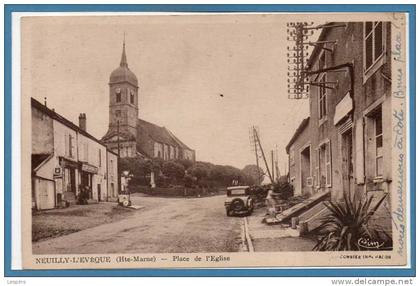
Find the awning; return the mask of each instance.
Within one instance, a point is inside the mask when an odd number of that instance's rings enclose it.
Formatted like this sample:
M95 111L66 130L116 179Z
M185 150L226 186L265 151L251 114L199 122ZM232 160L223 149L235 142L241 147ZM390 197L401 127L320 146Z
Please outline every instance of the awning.
M349 92L348 92L342 100L336 105L334 119L334 125L337 125L353 108L353 104L352 99Z

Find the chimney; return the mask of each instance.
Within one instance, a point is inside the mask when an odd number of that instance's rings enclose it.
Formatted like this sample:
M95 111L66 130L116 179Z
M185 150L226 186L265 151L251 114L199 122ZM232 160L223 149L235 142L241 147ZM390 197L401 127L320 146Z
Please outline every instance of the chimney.
M84 113L80 113L79 118L79 128L83 130L84 131L86 131L86 114Z

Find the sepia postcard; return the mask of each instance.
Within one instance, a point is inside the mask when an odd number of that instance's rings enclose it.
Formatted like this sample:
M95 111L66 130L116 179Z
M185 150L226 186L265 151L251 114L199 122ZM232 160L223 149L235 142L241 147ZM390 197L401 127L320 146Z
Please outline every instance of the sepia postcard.
M19 76L20 97L21 129L21 248L23 269L197 268L366 267L404 267L409 264L410 222L408 171L408 107L407 73L408 19L405 13L353 13L56 13L52 15L22 15L19 19L18 45L13 50L20 55Z

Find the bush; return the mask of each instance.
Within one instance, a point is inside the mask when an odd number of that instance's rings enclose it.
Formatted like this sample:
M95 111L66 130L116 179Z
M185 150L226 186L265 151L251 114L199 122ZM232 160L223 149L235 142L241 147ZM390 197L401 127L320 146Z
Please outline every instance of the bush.
M264 178L264 171L260 168L255 165L246 165L242 170L243 175L245 176L247 185L260 185L262 182Z
M167 161L163 163L162 168L162 172L171 182L178 183L181 181L185 174L185 171L184 166L178 163L171 161Z
M368 199L357 200L354 196L352 200L348 195L344 195L344 202L335 202L324 203L330 213L323 218L321 226L315 231L323 236L313 249L319 251L344 251L367 250L382 250L388 247L392 247L392 239L385 232L369 229L368 224L373 215L387 196L385 195L381 198L375 206L371 207L373 196ZM370 241L381 241L383 244L381 249L370 249L362 248L359 244L359 239L366 239Z
M205 188L226 187L232 185L233 180L242 185L253 185L255 181L250 174L232 166L216 165L206 162L194 162L187 160L176 160L164 161L159 158L148 159L134 158L122 158L120 161L120 172L127 170L133 174L133 178L130 181L130 188L135 189L141 186L149 186L150 182L150 174L152 170L155 175L155 182L157 186L164 187L171 185L183 185L187 187L194 187L196 186ZM245 169L252 169L251 166Z
M278 198L282 200L287 200L292 197L293 197L294 192L293 185L287 182L281 182L283 183L278 182L280 183L275 183L273 186L273 192L276 193Z

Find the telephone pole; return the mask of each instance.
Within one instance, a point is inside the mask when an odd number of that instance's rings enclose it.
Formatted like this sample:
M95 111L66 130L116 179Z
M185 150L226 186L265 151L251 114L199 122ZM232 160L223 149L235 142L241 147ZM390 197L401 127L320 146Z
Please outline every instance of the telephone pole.
M275 171L274 164L275 166L274 161L274 150L271 150L271 169L273 177L273 180L276 181Z
M260 185L260 182L262 174L261 175L259 164L259 159L257 142L255 137L254 130L255 126L252 126L249 131L250 142L251 146L251 150L254 151L255 155L257 170L257 185Z
M271 183L274 184L274 181L271 173L262 147L259 136L254 125L253 130L253 132L256 140L258 144L259 148L261 151L262 156L266 167L267 172L269 176Z

